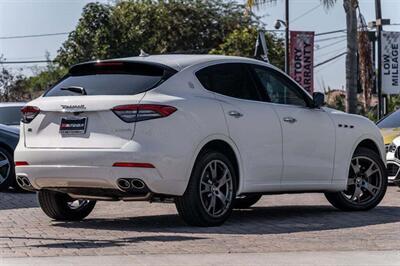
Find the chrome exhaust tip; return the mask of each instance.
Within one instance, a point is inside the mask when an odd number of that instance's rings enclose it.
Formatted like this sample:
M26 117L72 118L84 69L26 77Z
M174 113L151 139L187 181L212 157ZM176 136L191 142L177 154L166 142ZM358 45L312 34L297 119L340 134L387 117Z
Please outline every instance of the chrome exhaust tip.
M17 182L20 187L23 188L25 183L23 180L23 177L21 176L17 176L16 179Z
M29 181L27 177L23 177L25 178L22 178L22 180L24 184L25 187L31 187L30 181Z
M28 178L25 176L17 176L16 179L18 185L23 189L31 191L34 190L34 189Z
M132 179L131 183L132 187L132 188L140 190L145 188L145 184L142 180L138 179Z
M130 190L131 188L131 182L128 181L130 180L124 179L118 179L117 183L119 188L124 191Z

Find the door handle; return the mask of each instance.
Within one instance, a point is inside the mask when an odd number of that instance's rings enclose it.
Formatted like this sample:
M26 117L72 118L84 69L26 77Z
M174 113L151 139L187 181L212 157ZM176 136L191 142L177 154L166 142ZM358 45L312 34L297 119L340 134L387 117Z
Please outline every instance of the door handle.
M298 121L294 118L292 117L291 117L284 117L283 120L285 122L293 124L294 123Z
M229 115L236 118L239 118L243 116L243 114L237 111L229 111L228 114Z

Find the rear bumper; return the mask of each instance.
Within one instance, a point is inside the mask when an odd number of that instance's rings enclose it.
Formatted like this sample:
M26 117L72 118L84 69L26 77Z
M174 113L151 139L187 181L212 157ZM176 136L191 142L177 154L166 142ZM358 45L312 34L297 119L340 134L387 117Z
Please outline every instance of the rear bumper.
M117 179L122 178L135 178L140 179L147 184L153 184L162 179L156 169L134 169L113 167L79 166L73 166L59 165L55 166L49 165L34 165L30 166L20 166L16 167L16 172L18 176L26 176L29 180L34 188L38 189L56 187L70 187L118 189Z
M176 179L170 175L162 175L163 170L168 170L177 166L171 165L167 169L161 158L157 157L150 153L146 153L140 150L138 146L136 150L132 149L126 150L85 150L81 149L77 150L69 149L36 149L18 148L15 152L15 161L26 161L30 165L16 166L16 176L24 176L28 178L33 188L37 190L57 188L57 189L70 188L93 189L94 192L104 188L110 191L120 192L117 182L118 179L125 178L135 178L143 181L148 189L153 193L179 196L183 194L186 188L187 182L183 179ZM149 163L153 164L156 168L124 167L113 167L114 162L132 162Z

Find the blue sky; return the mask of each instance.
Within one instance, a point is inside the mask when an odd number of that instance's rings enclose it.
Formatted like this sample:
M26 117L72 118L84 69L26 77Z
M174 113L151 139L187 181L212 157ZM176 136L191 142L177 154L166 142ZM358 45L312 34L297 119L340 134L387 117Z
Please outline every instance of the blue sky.
M0 37L63 32L68 32L74 29L80 16L83 6L92 1L84 0L0 0ZM342 0L339 0L335 7L326 11L320 4L320 0L290 0L291 29L313 31L317 33L341 29L345 29L345 15L342 4ZM45 52L49 50L51 57L55 56L57 51L66 37L66 35L41 38L35 38L0 40L0 52L8 61L19 60L37 60L44 59ZM324 84L333 88L341 88L345 83L345 56L341 58L316 69L314 85L317 90L322 90ZM320 48L315 51L315 63L323 61L335 55L345 51L346 42L343 34L336 34L317 38L316 40L339 36L339 38L325 41L316 41ZM275 21L284 18L284 8L283 1L279 0L276 5L268 5L256 12L263 17L267 30L272 29ZM390 18L393 23L400 23L400 0L382 0L382 12L384 18ZM360 8L367 22L373 20L375 16L374 5L374 0L360 0ZM30 65L19 65L13 67L23 67L25 73L31 73ZM385 30L400 31L400 26L385 27ZM98 1L102 2L113 2L111 1ZM308 11L307 15L301 16Z

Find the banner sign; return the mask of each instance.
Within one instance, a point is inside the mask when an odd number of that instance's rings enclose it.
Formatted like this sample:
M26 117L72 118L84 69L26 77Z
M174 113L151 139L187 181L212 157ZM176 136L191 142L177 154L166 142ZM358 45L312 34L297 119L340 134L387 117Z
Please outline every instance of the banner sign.
M400 94L399 71L399 66L400 44L400 32L382 32L382 56L381 60L382 74L382 94Z
M298 31L291 31L290 34L290 76L295 80L306 90L311 94L313 93L314 89L313 71L314 65L314 32Z

